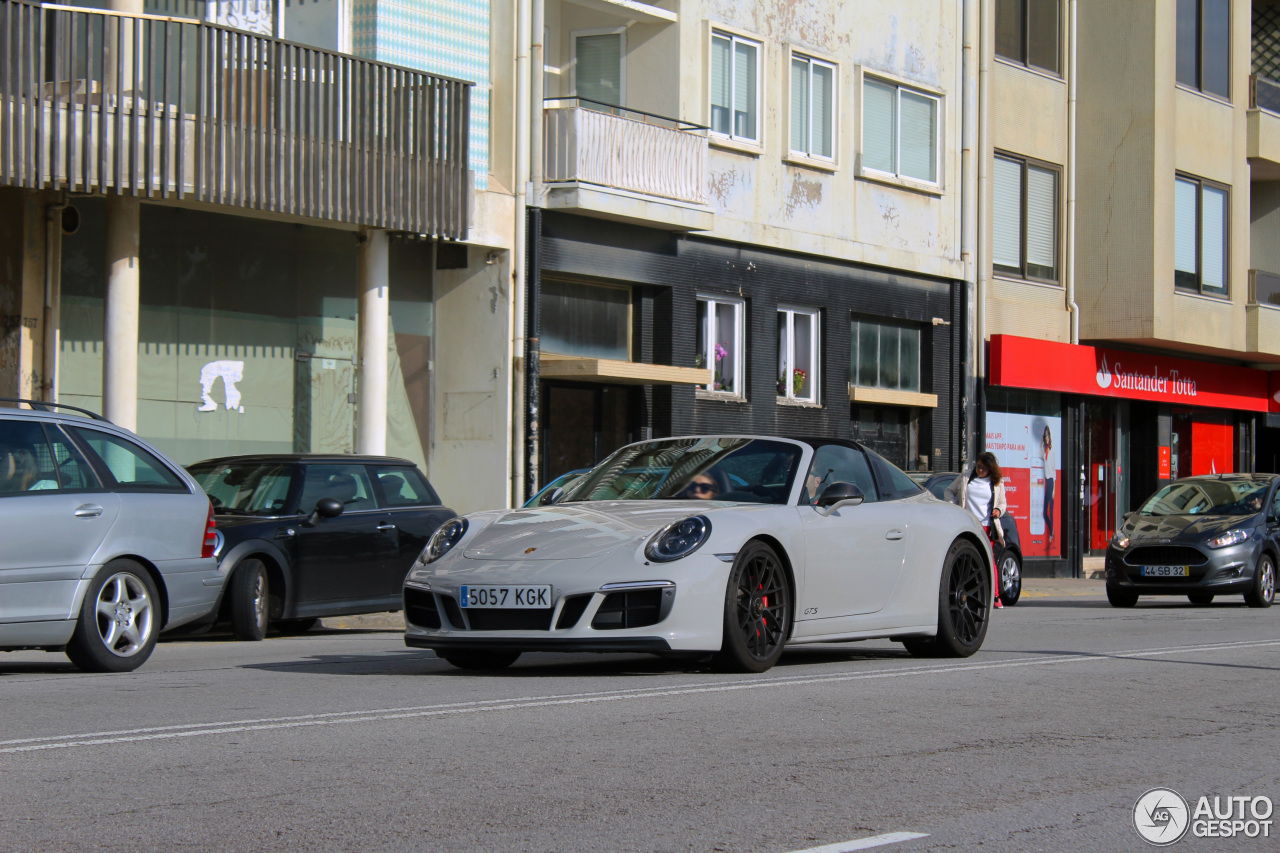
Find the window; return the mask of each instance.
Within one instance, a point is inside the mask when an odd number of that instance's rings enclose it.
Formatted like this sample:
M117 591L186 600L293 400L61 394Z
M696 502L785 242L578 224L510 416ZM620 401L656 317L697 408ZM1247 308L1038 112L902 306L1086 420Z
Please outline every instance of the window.
M893 500L917 495L922 491L921 487L902 471L872 450L867 453L871 460L882 496L886 500Z
M1056 74L1060 73L1059 54L1060 0L996 0L996 55L1021 64L1049 71Z
M0 420L0 494L10 494L59 488L57 466L41 425L36 422Z
M1177 0L1176 63L1177 82L1181 85L1230 99L1230 0Z
M440 501L418 468L402 466L371 466L370 470L381 493L380 506L391 508L430 505L439 505Z
M700 368L711 367L714 372L712 384L702 387L706 390L745 397L745 390L743 379L743 350L744 304L740 301L709 297L699 297L697 303L697 321L695 365Z
M1058 169L1006 155L997 155L994 160L993 227L993 263L996 271L1030 279L1057 282L1059 277L1057 264L1058 200Z
M623 106L624 68L624 32L590 33L574 34L574 54L573 71L574 91L576 96L595 103L583 105L589 108L605 105Z
M817 403L819 352L818 342L819 326L819 316L817 310L795 309L779 309L777 317L779 348L779 376L777 382L777 393L780 398L807 403Z
M1186 176L1177 176L1175 184L1175 285L1210 295L1226 296L1228 291L1228 190L1224 187Z
M759 63L760 43L713 30L711 50L711 110L710 125L712 133L732 139L758 144L760 140L759 125Z
M793 55L791 61L790 117L791 151L804 156L829 160L834 159L834 105L835 67L829 63L799 55Z
M842 445L830 444L816 447L801 497L802 503L812 504L825 488L835 482L845 482L858 487L864 495L864 502L870 503L877 500L876 485L866 456L862 451Z
M152 454L143 448L122 437L92 429L72 427L71 431L75 437L89 446L118 486L130 489L164 491L187 491L186 485Z
M863 135L862 168L932 183L937 183L938 117L940 98L870 77L864 79Z
M363 465L307 465L299 509L299 513L310 514L322 498L334 498L344 505L344 512L376 509L367 472Z
M920 366L921 330L916 326L880 322L855 318L851 322L851 358L850 375L852 383L864 387L917 392L921 390L921 370Z
M540 308L540 349L559 354L630 361L631 294L628 288L591 285L544 280L541 287Z

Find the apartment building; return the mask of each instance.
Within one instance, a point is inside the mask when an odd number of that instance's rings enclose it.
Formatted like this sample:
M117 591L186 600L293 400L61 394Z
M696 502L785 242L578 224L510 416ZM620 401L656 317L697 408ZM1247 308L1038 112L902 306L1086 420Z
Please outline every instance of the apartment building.
M490 67L511 75L513 31L509 15L490 26L488 0L388 3L377 0L124 0L111 8L49 8L24 0L0 0L0 395L52 399L97 410L142 434L183 463L222 454L293 451L389 453L422 464L450 503L461 510L506 504L510 492L511 246L515 208L508 143L495 145L498 166L491 180L489 136L513 137L511 112L489 115Z
M1078 574L1086 557L1102 555L1125 513L1171 477L1214 472L1277 470L1275 370L1280 360L1280 258L1276 256L1280 168L1280 88L1267 75L1280 73L1280 7L1266 0L990 0L983 5L980 95L986 105L981 139L978 314L985 442L1011 470L1010 507L1019 518L1030 574Z
M963 4L908 0L891 4L699 0L527 0L533 45L535 128L530 179L528 317L523 410L529 484L593 464L624 441L681 433L726 432L853 437L907 469L949 470L960 464L966 355L962 184Z

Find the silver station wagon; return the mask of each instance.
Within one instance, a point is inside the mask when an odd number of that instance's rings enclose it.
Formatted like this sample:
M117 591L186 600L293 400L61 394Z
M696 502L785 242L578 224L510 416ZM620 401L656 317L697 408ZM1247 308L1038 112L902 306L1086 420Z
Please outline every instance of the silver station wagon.
M77 415L52 411L57 404L0 399L0 652L31 648L64 652L80 669L98 672L133 671L149 658L160 632L208 616L218 598L224 579L216 567L213 510L205 493L184 470L130 432L85 411Z

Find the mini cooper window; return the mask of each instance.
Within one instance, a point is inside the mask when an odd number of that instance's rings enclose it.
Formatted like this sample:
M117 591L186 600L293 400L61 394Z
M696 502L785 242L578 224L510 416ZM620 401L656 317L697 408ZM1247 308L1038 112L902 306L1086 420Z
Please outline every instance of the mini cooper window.
M440 501L419 470L403 466L371 466L370 470L382 495L382 506L392 508L432 505L439 505Z
M780 504L787 502L801 453L800 446L783 442L755 439L714 437L670 439L622 447L571 489L565 501L595 501L699 498L742 502Z
M1251 515L1262 511L1270 481L1263 478L1245 478L1229 480L1207 478L1187 480L1172 483L1156 492L1139 510L1140 514L1161 516L1202 514L1223 515Z
M331 497L342 503L346 512L376 509L368 476L363 465L337 465L316 464L307 466L302 495L299 506L300 513L309 514L321 499Z
M278 463L233 462L217 464L204 463L192 466L188 470L208 495L220 514L273 515L284 511L294 476L294 466Z

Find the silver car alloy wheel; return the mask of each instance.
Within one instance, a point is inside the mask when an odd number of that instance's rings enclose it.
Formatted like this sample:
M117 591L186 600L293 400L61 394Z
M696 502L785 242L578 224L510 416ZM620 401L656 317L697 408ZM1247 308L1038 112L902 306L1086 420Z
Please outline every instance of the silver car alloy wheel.
M1275 588L1275 575L1273 563L1267 562L1264 565L1264 574L1259 584L1259 590L1261 597L1264 601L1270 602L1274 600Z
M120 572L108 578L99 591L96 604L96 622L100 639L107 650L119 657L129 657L139 652L148 642L154 629L154 603L145 585L136 575L126 572Z
M260 571L255 579L252 591L253 599L253 609L255 622L265 628L267 620L267 596L265 575Z
M1001 581L1000 583L1001 591L1008 590L1012 590L1015 585L1020 586L1020 572L1017 558L1012 554L1007 554L1001 559L1000 568Z

